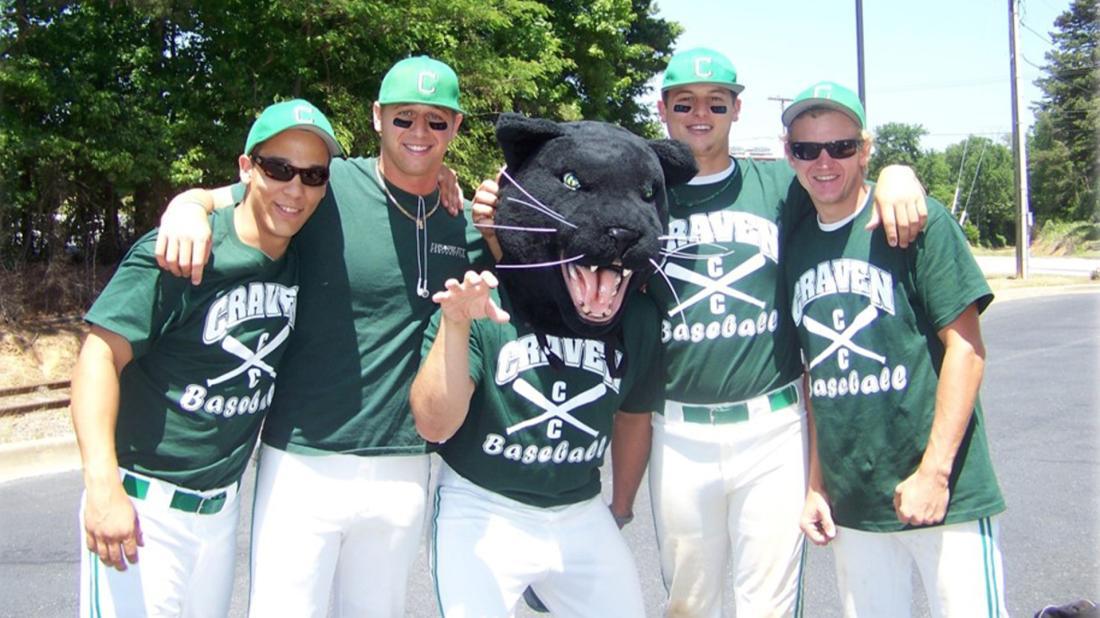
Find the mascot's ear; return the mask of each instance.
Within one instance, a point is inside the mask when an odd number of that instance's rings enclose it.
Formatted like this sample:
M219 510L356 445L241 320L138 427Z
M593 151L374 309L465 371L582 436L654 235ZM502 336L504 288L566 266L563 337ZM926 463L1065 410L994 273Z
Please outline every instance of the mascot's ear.
M506 163L509 169L513 171L519 169L529 156L548 140L565 134L563 128L553 121L537 118L530 118L520 114L512 113L503 113L499 117L495 127L497 139L503 151Z
M664 174L666 187L678 185L686 183L697 175L698 169L691 151L687 145L677 140L650 140L648 143L650 147L657 155Z

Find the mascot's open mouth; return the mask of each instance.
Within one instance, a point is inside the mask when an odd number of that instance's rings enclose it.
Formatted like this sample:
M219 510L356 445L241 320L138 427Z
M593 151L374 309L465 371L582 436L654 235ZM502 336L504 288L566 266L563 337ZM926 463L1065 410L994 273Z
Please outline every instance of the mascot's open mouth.
M604 324L613 320L621 306L633 272L623 268L621 263L617 260L610 266L580 265L571 262L562 265L562 273L574 306L580 319L591 324Z

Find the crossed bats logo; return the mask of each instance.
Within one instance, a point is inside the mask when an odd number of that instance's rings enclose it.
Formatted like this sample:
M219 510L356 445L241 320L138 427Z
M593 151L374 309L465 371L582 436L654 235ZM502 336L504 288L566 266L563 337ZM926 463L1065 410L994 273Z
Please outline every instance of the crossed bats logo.
M731 287L765 266L766 259L763 253L757 253L730 271L713 278L670 261L662 267L668 278L695 285L700 289L680 302L667 312L670 317L680 313L715 294L719 294L764 309L766 305L764 301Z
M807 331L813 334L828 340L829 344L809 362L809 368L812 369L835 354L839 355L842 351L853 353L876 361L881 364L886 365L886 357L855 343L854 338L858 333L872 324L880 316L878 308L873 305L869 305L858 313L851 323L844 325L842 321L836 322L842 318L842 314L834 314L835 329L815 320L808 315L802 315L802 321Z
M574 416L572 412L601 398L608 390L606 385L602 383L588 389L572 398L560 403L556 403L547 398L534 386L522 378L518 378L512 384L513 391L543 411L539 415L510 426L506 430L507 435L511 435L526 428L539 425L554 419L558 419L595 438L599 436L599 431L586 424Z
M253 350L230 334L226 334L221 341L221 346L223 350L243 361L239 366L221 375L207 380L207 386L215 386L232 379L246 372L249 380L249 388L255 388L259 381L260 376L266 372L273 380L276 376L276 370L265 360L269 355L280 347L290 334L290 324L286 324L274 337L270 337L268 332L261 334L258 340L257 348Z

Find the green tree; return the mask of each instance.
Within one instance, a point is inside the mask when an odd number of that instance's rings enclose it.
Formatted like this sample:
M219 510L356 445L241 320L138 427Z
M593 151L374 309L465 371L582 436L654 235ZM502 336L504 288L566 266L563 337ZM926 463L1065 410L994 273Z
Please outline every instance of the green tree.
M869 166L869 178L875 178L883 167L889 164L897 164L906 165L916 168L919 160L924 156L920 146L920 139L928 133L920 124L888 123L875 128L874 143L875 147Z
M372 154L378 149L370 108L385 70L399 58L426 53L450 63L460 75L467 118L447 160L469 187L495 172L500 160L491 123L502 110L561 119L590 118L617 122L636 130L656 132L649 112L635 101L667 59L679 27L656 17L652 0L540 1L528 0L337 0L321 3L304 0L197 0L124 2L97 0L68 4L45 0L0 3L0 228L4 231L0 255L44 260L66 243L111 262L135 233L151 228L168 197L185 186L224 184L236 180L235 160L254 114L273 101L305 96L330 114L342 143L354 154Z
M1043 97L1037 104L1037 122L1033 132L1029 170L1029 184L1036 215L1045 218L1086 219L1100 216L1100 162L1097 138L1100 133L1100 66L1100 24L1096 0L1073 0L1069 9L1054 20L1055 30L1050 33L1055 48L1046 54L1046 75L1035 82L1043 90Z
M1015 211L1014 166L1012 153L1009 147L984 137L970 136L966 142L949 146L944 153L944 163L954 176L950 190L954 194L956 182L958 187L956 218L962 218L977 229L977 240L981 245L998 247L1006 244L1014 237ZM946 203L949 207L951 203L949 195Z

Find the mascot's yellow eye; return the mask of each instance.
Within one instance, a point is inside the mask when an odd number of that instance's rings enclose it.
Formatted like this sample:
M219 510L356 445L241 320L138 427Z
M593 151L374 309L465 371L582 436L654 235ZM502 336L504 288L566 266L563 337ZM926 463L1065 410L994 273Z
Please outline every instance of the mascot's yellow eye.
M648 185L642 189L641 194L644 200L649 201L653 200L655 196L655 186L651 184L652 185Z
M562 182L565 186L571 190L575 191L580 189L582 185L580 181L573 172L566 172L562 177Z

